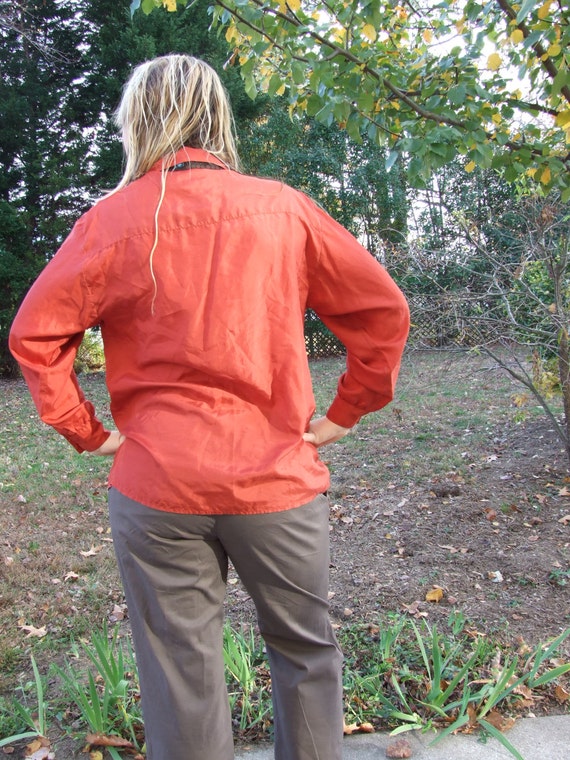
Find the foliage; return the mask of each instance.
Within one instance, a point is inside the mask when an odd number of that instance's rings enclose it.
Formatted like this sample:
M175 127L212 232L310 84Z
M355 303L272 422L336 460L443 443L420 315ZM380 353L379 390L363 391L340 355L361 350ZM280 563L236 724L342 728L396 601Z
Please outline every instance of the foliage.
M526 654L505 659L500 649L495 649L481 636L473 641L463 617L454 617L452 634L443 635L423 621L419 627L413 620L402 618L392 621L392 625L372 626L366 633L350 629L343 634L349 637L350 652L356 654L357 660L346 669L345 688L349 712L358 725L380 716L389 724L396 725L393 734L414 730L442 729L433 743L456 731L478 727L493 734L516 758L521 756L501 732L509 726L509 715L518 702L532 703L535 696L532 691L556 681L570 671L570 663L549 667L554 654L570 634L570 628L547 646L541 646Z
M570 33L570 23L564 4L543 0L526 0L519 6L504 0L455 2L451 0L424 0L413 5L382 3L378 0L307 2L300 0L212 0L214 22L223 26L252 98L259 89L270 94L285 94L294 110L305 112L326 124L337 122L357 141L365 135L390 149L389 166L401 153L409 155L409 180L421 186L433 170L453 160L457 153L465 156L467 172L477 166L502 170L509 181L530 178L546 190L557 189L570 199L568 143L570 124L570 79L566 59ZM159 5L176 11L176 1L134 0L131 7L149 13Z
M324 207L335 219L363 241L372 254L384 258L386 250L406 237L408 208L405 177L400 164L389 173L385 166L386 152L367 139L357 145L336 125L327 126L302 114L291 117L284 98L274 97L267 104L263 118L252 120L245 125L240 134L240 151L246 170L250 173L279 179L308 194Z
M87 675L87 686L77 675L77 669L69 661L64 669L55 666L55 671L62 680L66 693L79 711L83 723L96 735L103 737L115 736L123 738L130 742L131 747L140 748L139 737L142 731L142 719L139 701L138 675L133 651L128 642L124 645L119 638L119 630L117 626L110 638L105 623L101 632L97 631L93 633L91 644L82 644L82 649L95 668L95 674L90 670ZM94 738L90 743L97 743Z
M502 733L512 722L510 717L520 702L530 706L546 687L553 685L570 671L570 663L552 665L570 629L549 643L515 656L505 657L502 651L482 636L473 636L463 616L451 616L449 633L443 634L423 621L419 626L410 618L392 616L372 626L347 626L340 630L340 642L346 654L344 681L346 722L355 721L357 726L373 721L377 725L392 727L394 735L409 730L441 729L434 743L455 731L478 728L490 733L518 759L519 754ZM69 662L64 669L54 666L54 671L62 680L67 694L79 709L81 730L88 728L87 743L96 746L106 746L113 759L120 760L120 750L133 751L142 747L143 726L138 704L138 681L135 661L130 646L125 651L116 627L111 637L104 625L102 631L94 633L91 645L83 644L82 649L96 669L88 672L87 687L82 677ZM232 712L241 732L257 727L262 733L270 726L269 674L261 640L251 627L246 635L225 625L223 652L228 682L235 685L229 691ZM15 699L15 709L33 731L1 740L1 747L26 737L47 735L48 704L44 698L43 684L36 665L32 658L38 708L37 716Z
M26 727L28 730L0 739L0 748L25 739L37 737L46 737L48 724L47 719L47 703L44 694L44 684L33 655L31 661L34 678L33 688L35 692L35 704L33 709L28 704L28 700L25 692L22 700L13 699L11 712L14 721Z
M229 694L230 706L241 731L257 726L266 727L270 724L271 708L271 695L268 689L269 673L262 642L251 627L247 634L231 628L227 623L224 629L223 656L226 669L226 678L229 684Z

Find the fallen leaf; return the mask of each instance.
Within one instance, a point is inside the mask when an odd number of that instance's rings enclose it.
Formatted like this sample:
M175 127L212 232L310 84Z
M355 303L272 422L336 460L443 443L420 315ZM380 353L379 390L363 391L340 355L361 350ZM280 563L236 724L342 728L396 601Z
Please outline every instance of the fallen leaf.
M396 759L409 758L412 756L412 749L410 743L405 739L401 739L389 744L386 748L386 758Z
M25 504L27 503L27 499L21 494L16 498L17 502Z
M503 715L496 710L492 710L484 717L488 722L497 729L502 732L509 730L515 723L515 719Z
M87 551L80 551L80 553L83 557L87 557L94 556L100 552L103 548L103 546L101 545L96 547L92 545L90 549Z
M27 631L26 639L34 636L40 638L44 637L47 633L47 630L45 626L38 628L32 625L21 625L19 626L22 630Z
M55 756L51 749L50 739L40 736L39 737L26 746L25 755L26 760L55 760Z
M89 752L89 756L90 760L103 760L103 753L99 750L93 750Z
M88 745L101 746L121 747L126 748L134 748L134 745L128 740L118 736L107 735L99 733L91 733L86 736L86 741Z
M64 579L65 581L76 580L80 577L79 576L78 574L72 571L70 571L65 575Z
M435 585L431 590L426 593L425 600L429 602L439 603L444 596L444 592L442 588Z
M492 582L496 583L500 583L504 580L502 575L500 571L496 571L488 572L488 577Z
M419 609L419 605L422 603L418 600L416 600L409 605L403 604L402 605L403 610L416 618L428 617L428 613Z
M115 604L113 609L110 614L109 618L111 622L118 622L124 620L126 616L126 605L119 605Z
M557 701L562 702L568 701L570 697L570 693L561 686L557 685L555 689L554 695Z
M343 733L346 735L350 735L354 733L374 733L374 727L369 723L359 723L347 724L345 723L343 727Z
M570 514L568 514L558 520L558 522L564 525L567 525L569 522L570 524Z

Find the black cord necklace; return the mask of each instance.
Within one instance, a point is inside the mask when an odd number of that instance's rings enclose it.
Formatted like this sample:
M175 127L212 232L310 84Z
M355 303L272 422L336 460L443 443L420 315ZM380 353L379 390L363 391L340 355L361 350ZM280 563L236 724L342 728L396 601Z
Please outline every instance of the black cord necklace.
M187 170L193 168L202 168L218 170L224 169L225 167L209 162L203 161L188 161L184 162L178 163L173 166L169 167L168 171L176 171Z

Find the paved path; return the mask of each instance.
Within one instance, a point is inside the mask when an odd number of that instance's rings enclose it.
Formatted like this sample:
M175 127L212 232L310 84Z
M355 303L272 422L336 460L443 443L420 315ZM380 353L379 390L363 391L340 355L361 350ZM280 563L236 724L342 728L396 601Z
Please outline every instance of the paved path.
M495 739L489 738L485 744L478 740L478 736L461 734L447 737L434 746L430 746L435 734L423 734L415 730L394 738L384 733L353 735L344 739L343 760L383 760L386 756L386 746L400 738L406 738L410 743L412 750L411 760L514 760L514 756ZM519 720L505 736L525 760L570 760L570 715ZM236 757L240 760L273 760L274 756L272 745L257 746L253 745L236 752Z

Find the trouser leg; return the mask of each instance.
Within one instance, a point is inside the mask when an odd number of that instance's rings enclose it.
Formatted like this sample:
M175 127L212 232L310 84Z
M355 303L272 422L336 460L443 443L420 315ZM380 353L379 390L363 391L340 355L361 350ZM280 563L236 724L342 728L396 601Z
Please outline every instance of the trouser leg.
M109 495L110 515L114 544L127 602L139 671L148 760L229 760L234 757L231 724L222 655L223 601L227 571L227 555L212 531L214 520L208 517L160 512L138 504L112 488Z
M340 760L342 756L342 696L341 655L330 623L328 611L329 539L328 515L329 510L327 497L320 496L305 506L277 513L241 516L224 516L217 519L217 534L256 606L260 629L265 640L271 669L275 735L275 760Z

